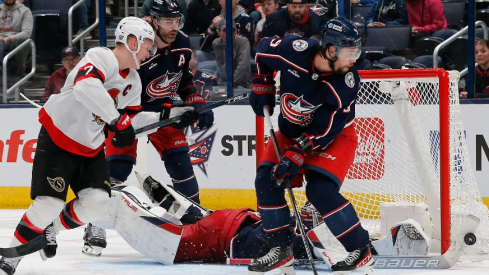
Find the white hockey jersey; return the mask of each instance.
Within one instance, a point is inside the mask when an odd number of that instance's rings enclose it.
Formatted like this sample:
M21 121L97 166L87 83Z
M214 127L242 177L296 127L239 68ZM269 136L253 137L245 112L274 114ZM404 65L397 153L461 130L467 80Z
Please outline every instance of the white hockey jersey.
M52 95L40 111L39 121L47 130L54 143L63 149L72 153L84 156L94 156L103 148L104 136L103 129L106 122L110 122L118 118L120 114L116 109L127 109L138 112L141 108L140 104L141 82L138 73L133 69L120 70L118 60L110 49L102 47L97 47L89 50L84 57L69 74L60 93ZM131 120L134 128L157 122L160 114L149 112L140 112Z

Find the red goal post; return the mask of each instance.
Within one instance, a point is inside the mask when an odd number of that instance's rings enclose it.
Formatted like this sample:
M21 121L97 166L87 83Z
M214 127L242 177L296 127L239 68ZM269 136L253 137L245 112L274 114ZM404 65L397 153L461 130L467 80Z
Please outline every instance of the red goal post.
M445 253L450 246L452 235L463 223L468 213L482 220L476 233L478 251L472 253L488 253L489 225L488 211L480 196L468 155L458 98L458 72L448 72L442 69L411 69L409 70L382 70L360 71L361 81L359 95L356 105L356 120L355 125L359 140L355 160L342 187L342 194L353 203L364 226L372 237L379 238L381 234L382 206L392 203L426 205L429 212L432 238L441 241L441 254ZM262 118L257 118L257 160L261 155L266 131ZM306 201L304 187L293 191L300 209ZM391 91L382 91L379 86L384 89L392 84L397 87ZM274 122L277 131L275 111Z

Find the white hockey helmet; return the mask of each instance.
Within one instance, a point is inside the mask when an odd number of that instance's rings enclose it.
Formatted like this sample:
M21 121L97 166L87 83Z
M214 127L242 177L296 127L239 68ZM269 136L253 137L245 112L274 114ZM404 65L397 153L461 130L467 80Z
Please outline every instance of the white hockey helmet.
M127 49L131 52L139 70L139 63L136 57L136 53L138 53L145 39L150 39L153 43L155 36L154 31L150 24L140 18L136 17L124 17L119 23L115 31L115 43L123 43ZM127 39L129 35L134 35L136 38L138 43L138 47L136 51L131 51L127 43Z

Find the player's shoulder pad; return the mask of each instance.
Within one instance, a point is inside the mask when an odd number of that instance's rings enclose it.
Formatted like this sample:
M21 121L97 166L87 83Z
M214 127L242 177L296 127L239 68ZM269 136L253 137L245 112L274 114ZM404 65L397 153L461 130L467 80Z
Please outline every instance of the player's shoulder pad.
M288 35L282 38L276 36L263 38L255 47L255 51L258 53L268 53L277 54L286 57L298 55L302 55L306 54L310 52L315 52L319 44L317 40L305 37L294 35Z
M114 64L118 64L117 59L114 54L109 48L103 47L95 47L90 49L85 53L84 58L86 62L86 63L90 63L100 69L104 67L108 68L109 67ZM114 65L117 66L119 65Z
M177 32L188 38L188 35L182 31L180 30Z
M191 44L189 38L186 34L180 31L178 31L175 41L173 42L171 47L172 49L183 48L189 48L190 50Z

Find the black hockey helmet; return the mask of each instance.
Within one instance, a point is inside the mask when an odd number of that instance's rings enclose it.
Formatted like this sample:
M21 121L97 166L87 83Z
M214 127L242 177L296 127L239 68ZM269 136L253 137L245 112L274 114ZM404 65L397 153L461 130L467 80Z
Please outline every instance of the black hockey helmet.
M344 47L350 48L357 47L361 47L361 36L358 31L358 30L351 21L345 18L341 17L337 17L328 21L322 25L320 32L320 43L323 53L332 44L335 48L335 53L338 54L339 50Z

